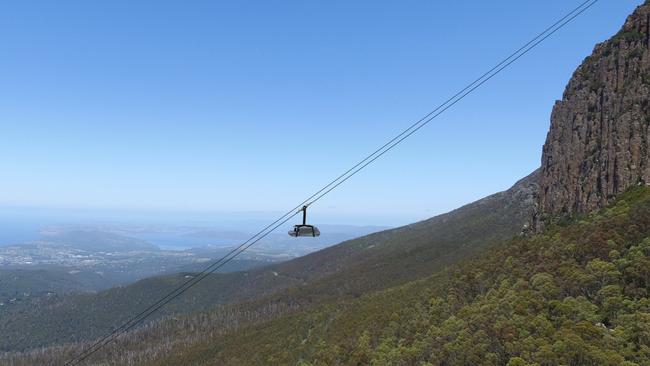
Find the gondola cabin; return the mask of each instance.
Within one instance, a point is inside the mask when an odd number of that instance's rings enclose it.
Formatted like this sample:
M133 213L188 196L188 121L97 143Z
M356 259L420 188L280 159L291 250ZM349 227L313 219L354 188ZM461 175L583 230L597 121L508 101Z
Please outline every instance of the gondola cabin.
M287 233L293 237L317 237L321 234L318 228L312 225L306 225L306 212L307 206L303 206L302 210L303 214L303 220L302 224L294 225L294 228Z

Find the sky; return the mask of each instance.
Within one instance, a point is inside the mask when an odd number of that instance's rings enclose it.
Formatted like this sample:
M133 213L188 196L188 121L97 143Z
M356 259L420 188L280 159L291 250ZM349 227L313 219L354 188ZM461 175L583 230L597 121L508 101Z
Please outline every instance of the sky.
M150 212L278 212L294 206L477 77L581 2L577 1L357 1L69 1L8 1L0 3L0 205L5 211L21 207L57 209L134 210ZM330 222L395 225L434 216L506 188L538 167L553 102L560 98L570 75L596 44L612 36L641 0L603 0L507 70L311 208L310 214Z

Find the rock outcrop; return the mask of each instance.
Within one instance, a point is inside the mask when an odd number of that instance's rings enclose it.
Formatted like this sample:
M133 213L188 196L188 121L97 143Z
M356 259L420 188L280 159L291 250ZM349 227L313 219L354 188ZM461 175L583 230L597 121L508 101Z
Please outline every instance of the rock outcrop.
M543 150L538 205L541 216L587 212L607 204L618 194L635 185L650 183L650 154L648 150L650 117L650 0L636 9L627 20L621 31L611 39L596 46L594 51L575 72L564 93L562 100L555 103L551 118L551 125Z

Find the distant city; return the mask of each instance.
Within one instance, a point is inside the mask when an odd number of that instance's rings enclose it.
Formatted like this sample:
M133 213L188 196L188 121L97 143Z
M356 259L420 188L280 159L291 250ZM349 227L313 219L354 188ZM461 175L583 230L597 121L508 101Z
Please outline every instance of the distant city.
M237 223L229 222L230 227L220 228L214 226L176 225L169 223L143 223L140 218L137 224L122 223L66 217L68 223L60 224L48 217L20 217L2 220L0 234L0 267L4 270L39 270L58 271L74 277L94 278L91 289L96 290L129 283L149 276L186 271L196 271L205 268L210 261L223 255L253 235L246 228L253 229L262 225L254 219ZM288 236L285 230L271 234L219 271L226 272L251 269L266 264L283 261L302 256L337 243L388 228L377 226L362 227L341 225L322 225L323 236L307 240L297 240ZM79 222L70 223L74 219Z

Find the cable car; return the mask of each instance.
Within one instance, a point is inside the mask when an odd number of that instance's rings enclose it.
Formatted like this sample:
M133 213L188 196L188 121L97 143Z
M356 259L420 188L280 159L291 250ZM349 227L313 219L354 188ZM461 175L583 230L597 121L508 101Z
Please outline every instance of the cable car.
M302 224L294 225L294 228L287 233L293 237L317 237L321 234L318 228L312 225L306 225L306 214L307 206L303 206L301 210L303 213L303 220Z

